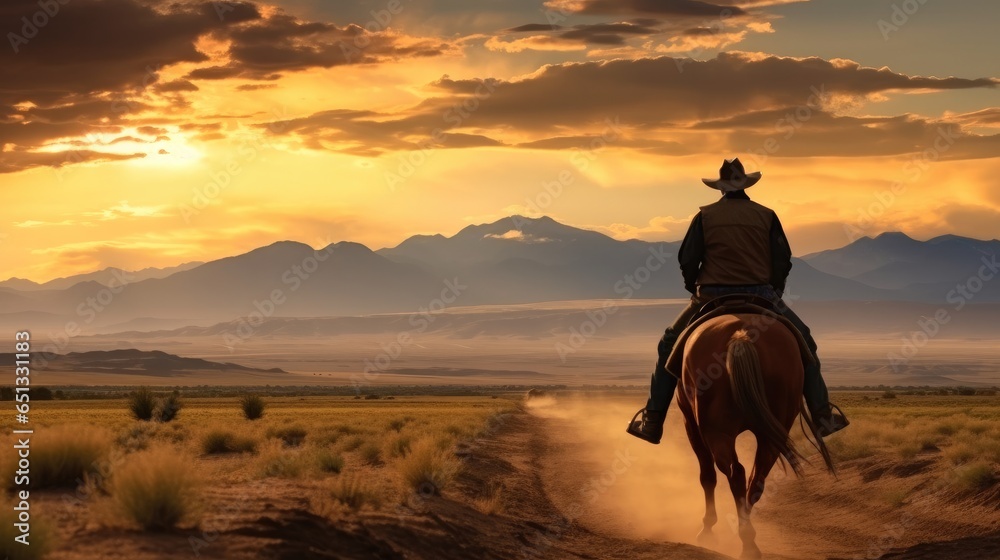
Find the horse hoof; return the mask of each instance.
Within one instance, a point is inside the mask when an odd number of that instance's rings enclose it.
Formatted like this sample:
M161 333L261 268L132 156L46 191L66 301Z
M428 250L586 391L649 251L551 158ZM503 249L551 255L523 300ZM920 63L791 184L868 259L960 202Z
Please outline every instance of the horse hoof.
M761 551L755 547L756 548L750 549L745 549L741 555L741 560L759 560L762 556Z
M706 546L710 546L716 544L716 538L713 532L707 529L703 529L697 536L697 541L699 545Z

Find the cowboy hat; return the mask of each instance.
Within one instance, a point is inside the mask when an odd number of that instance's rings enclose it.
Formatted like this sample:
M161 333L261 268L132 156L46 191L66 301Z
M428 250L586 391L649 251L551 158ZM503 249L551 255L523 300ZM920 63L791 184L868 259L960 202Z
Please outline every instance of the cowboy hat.
M724 160L720 170L720 175L719 179L715 179L703 178L702 181L708 186L725 192L729 192L741 190L751 187L759 181L762 176L760 172L746 173L742 164L738 158Z

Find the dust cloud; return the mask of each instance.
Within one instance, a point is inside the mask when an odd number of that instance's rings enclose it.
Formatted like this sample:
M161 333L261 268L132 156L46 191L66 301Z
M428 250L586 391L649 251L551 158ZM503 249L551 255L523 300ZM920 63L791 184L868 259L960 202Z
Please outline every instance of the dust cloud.
M705 511L704 493L700 484L698 463L688 441L680 412L672 402L661 445L651 445L624 433L628 422L642 404L641 400L591 396L561 397L547 396L528 400L527 408L544 426L545 440L539 468L550 498L568 518L592 531L623 537L694 544L737 557L742 549L737 532L735 505L726 479L720 473L715 495L719 520L714 529L714 542L699 543L697 538ZM756 519L753 523L758 532L757 543L763 550L785 548L778 529ZM754 514L768 507L768 493L777 493L788 478L777 466L768 479L768 487ZM755 448L753 435L743 434L737 441L739 457L749 473Z

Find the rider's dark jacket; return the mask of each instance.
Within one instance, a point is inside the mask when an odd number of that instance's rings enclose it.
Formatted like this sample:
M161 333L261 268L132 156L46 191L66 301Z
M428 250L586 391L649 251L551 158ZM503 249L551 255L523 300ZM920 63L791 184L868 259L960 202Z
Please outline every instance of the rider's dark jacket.
M786 280L791 268L791 252L780 222L774 211L749 199L745 191L726 192L719 201L701 208L692 221L679 251L679 258L686 289L694 295L698 286L734 286L771 285L779 295L784 291Z

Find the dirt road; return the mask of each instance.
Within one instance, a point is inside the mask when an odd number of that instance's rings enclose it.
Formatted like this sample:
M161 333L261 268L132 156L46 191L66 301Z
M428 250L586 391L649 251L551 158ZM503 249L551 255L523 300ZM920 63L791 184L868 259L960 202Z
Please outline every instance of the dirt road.
M867 559L871 558L929 560L1000 558L1000 510L951 501L931 490L935 482L932 457L919 457L907 462L876 464L867 459L840 464L839 479L825 473L817 456L803 479L786 476L777 468L771 475L763 498L755 509L753 520L765 559ZM537 419L542 441L537 453L543 486L553 503L564 512L582 503L579 525L595 534L657 542L695 543L704 511L704 498L698 479L698 467L676 410L669 415L663 443L655 447L623 433L627 421L642 403L593 398L585 399L536 400L528 409ZM720 518L713 550L737 558L740 551L733 500L726 481L721 476L716 495ZM886 498L901 488L928 488L926 495L895 504ZM753 438L742 435L738 446L741 456L753 457Z

